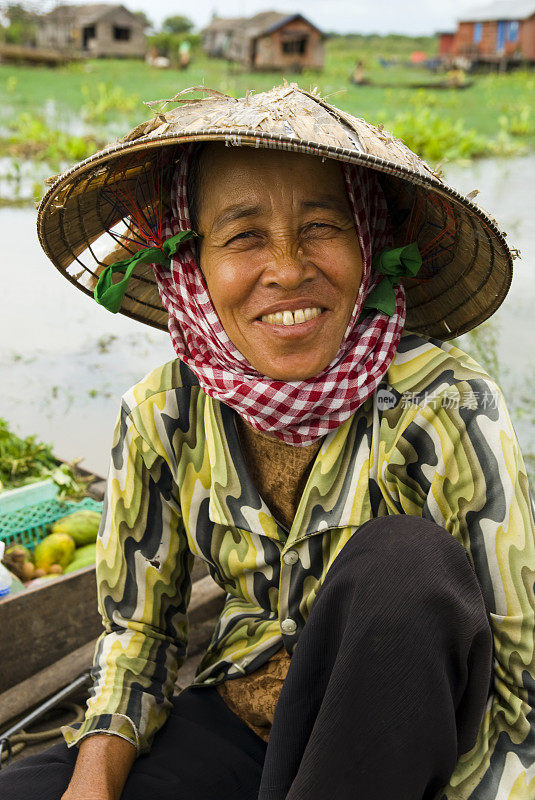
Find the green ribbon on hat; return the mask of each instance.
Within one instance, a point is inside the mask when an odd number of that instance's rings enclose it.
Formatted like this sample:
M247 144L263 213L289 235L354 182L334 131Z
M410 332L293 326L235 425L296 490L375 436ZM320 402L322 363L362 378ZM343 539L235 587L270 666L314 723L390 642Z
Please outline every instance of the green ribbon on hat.
M138 264L157 263L169 267L171 258L177 251L181 243L197 235L193 230L184 230L164 241L161 247L151 247L140 250L130 257L116 262L106 267L100 275L94 290L94 299L114 314L120 310L131 277ZM113 284L113 275L117 272L125 273L123 280Z
M399 283L399 279L404 276L416 276L422 264L422 258L417 243L414 242L405 246L394 249L387 249L374 256L372 262L372 269L385 276L366 298L360 320L367 310L378 310L390 316L394 315L396 304L396 297L394 287Z

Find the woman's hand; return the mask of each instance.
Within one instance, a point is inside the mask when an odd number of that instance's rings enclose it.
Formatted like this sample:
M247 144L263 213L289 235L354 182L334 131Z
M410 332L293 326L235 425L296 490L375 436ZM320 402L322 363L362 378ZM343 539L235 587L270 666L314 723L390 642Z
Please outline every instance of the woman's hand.
M101 734L94 734L81 741L75 767L70 783L60 800L119 800L130 770L136 758L136 748L125 739L117 735Z

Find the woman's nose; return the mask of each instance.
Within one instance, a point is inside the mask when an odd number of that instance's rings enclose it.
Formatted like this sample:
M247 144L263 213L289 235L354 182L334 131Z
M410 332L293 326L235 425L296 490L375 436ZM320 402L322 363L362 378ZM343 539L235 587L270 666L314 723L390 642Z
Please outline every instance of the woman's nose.
M306 257L302 248L296 245L291 245L274 249L268 262L262 274L262 283L266 286L272 286L277 285L288 290L297 288L314 277L314 267L309 258Z

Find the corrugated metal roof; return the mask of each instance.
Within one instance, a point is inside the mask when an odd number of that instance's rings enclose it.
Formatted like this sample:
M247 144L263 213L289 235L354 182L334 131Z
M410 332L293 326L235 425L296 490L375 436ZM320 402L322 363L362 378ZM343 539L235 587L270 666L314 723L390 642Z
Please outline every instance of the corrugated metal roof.
M475 22L484 21L509 20L523 20L535 14L535 2L532 0L497 0L495 2L481 6L474 7L461 15L458 19L461 23L471 21Z

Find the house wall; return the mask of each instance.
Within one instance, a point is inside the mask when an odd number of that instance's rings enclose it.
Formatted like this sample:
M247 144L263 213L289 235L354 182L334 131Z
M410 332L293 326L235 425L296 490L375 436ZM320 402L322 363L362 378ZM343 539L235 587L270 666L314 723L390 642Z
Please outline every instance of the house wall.
M146 39L143 28L131 15L124 11L118 10L107 15L94 23L96 37L89 40L86 49L83 48L83 31L86 25L74 19L69 19L59 23L51 21L43 21L40 26L37 37L38 46L55 48L63 50L68 49L74 50L91 57L144 57L146 50ZM123 41L114 39L114 26L125 28L129 28L131 32L129 40Z
M461 55L478 52L478 47L473 42L474 24L467 22L460 22L457 29L453 51L457 55Z
M478 43L474 42L474 35L475 23L471 22L461 22L456 33L454 51L458 55L474 56L479 55L492 55L496 54L496 50L498 22L483 22L481 25L481 38Z
M127 12L119 11L105 16L96 23L96 36L88 42L88 53L95 57L144 57L146 52L146 39L142 28ZM114 39L114 30L115 26L130 29L130 39L125 41Z
M439 55L443 56L446 55L450 55L453 51L455 39L455 33L444 33L440 34L439 41Z
M532 60L535 60L535 15L532 15L531 17L521 22L519 38L520 49L524 58Z
M49 48L63 50L72 48L75 43L73 39L73 28L71 22L65 22L58 24L46 21L41 23L37 31L36 40L37 47Z
M231 32L226 30L215 30L213 31L206 31L203 35L202 45L203 51L212 56L222 57L226 56L231 36Z
M246 27L238 27L231 34L226 51L226 57L227 59L241 63L247 67L251 66L252 41L246 31Z
M302 20L294 20L267 36L257 38L256 54L253 67L257 69L275 69L279 70L298 68L303 69L322 69L324 62L324 48L323 39L319 32ZM306 50L303 54L295 52L290 53L284 52L283 46L284 42L296 41L301 38L307 38Z
M223 57L240 63L249 68L282 70L296 68L322 69L324 61L324 45L322 35L312 26L304 20L293 20L271 34L253 38L246 25L240 25L233 29L223 30L205 30L203 37L203 50L211 55ZM295 40L307 37L306 53L284 53L283 41Z
M471 57L478 56L495 56L499 55L512 56L519 53L525 58L535 58L535 14L531 18L520 22L519 36L516 42L509 41L505 37L503 51L499 54L497 50L498 21L487 21L481 23L481 39L479 43L474 42L474 34L475 22L460 22L456 33L453 49L453 53L457 55L465 55Z

